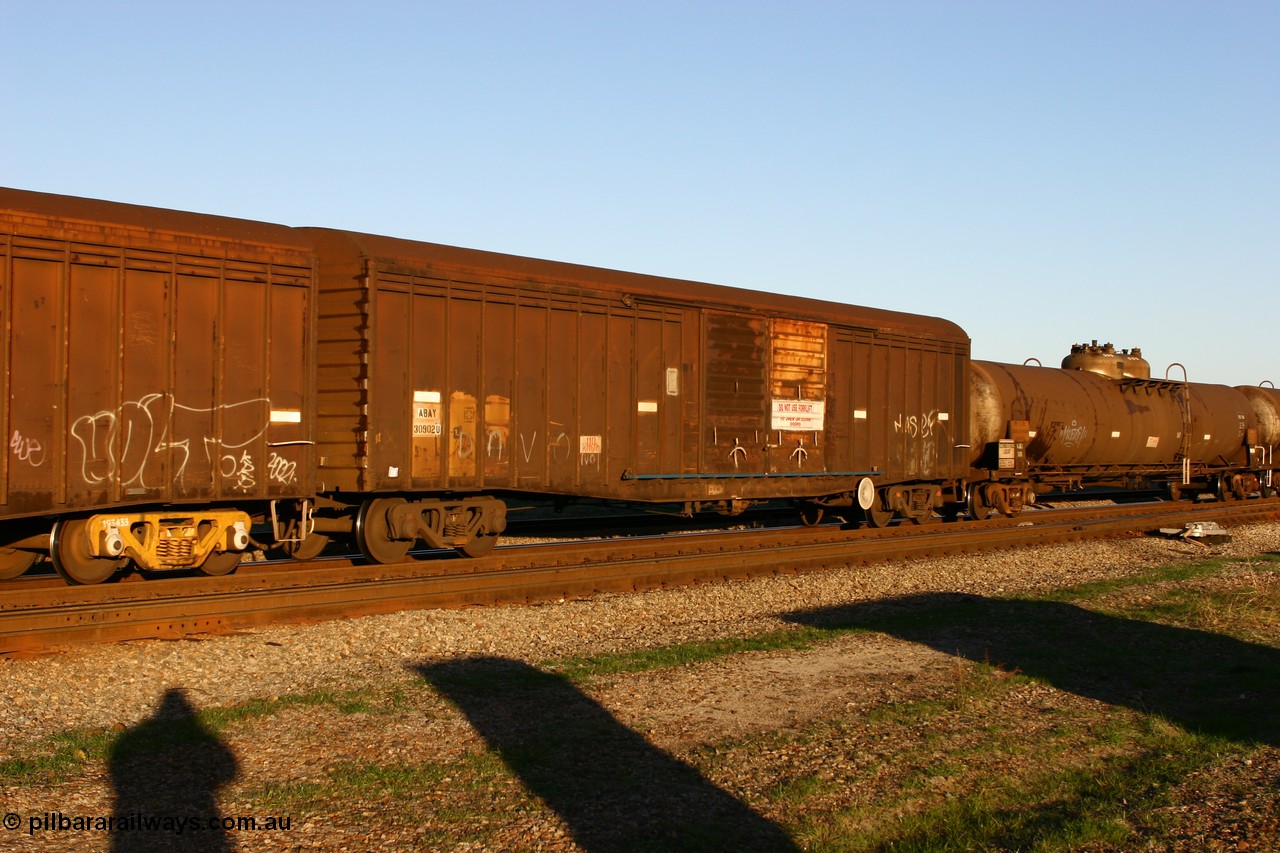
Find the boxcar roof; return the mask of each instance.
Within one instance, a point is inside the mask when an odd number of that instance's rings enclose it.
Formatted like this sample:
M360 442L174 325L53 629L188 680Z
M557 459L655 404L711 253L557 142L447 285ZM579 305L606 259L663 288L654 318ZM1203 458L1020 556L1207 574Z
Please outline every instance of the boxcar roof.
M725 310L753 310L792 315L968 344L969 338L959 325L941 318L683 280L395 238L326 229L305 229L348 240L354 252L388 269L412 270L449 279L477 281L533 282L686 303L690 301Z
M36 226L52 219L90 232L105 229L121 229L146 235L149 240L177 237L190 238L194 241L290 249L310 253L313 249L304 234L286 226L241 219L0 187L0 220L28 220Z

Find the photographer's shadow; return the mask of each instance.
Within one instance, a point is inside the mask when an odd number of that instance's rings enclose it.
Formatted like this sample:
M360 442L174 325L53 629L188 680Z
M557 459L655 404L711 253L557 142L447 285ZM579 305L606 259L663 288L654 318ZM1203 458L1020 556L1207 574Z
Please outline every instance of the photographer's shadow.
M180 688L167 689L155 714L120 735L109 753L108 768L115 793L114 830L111 834L111 850L121 853L180 850L225 853L235 847L223 828L217 800L217 790L236 779L239 765L232 751L199 721L196 711Z
M463 712L473 726L531 793L539 797L564 819L580 847L590 852L710 850L759 851L796 851L786 832L707 780L699 771L653 746L560 675L544 672L521 662L498 658L475 658L419 666L416 671Z
M1105 615L1071 604L1038 600L1000 599L958 594L925 594L790 614L789 621L823 628L859 628L878 631L950 654L1020 672L1078 695L1161 716L1189 730L1242 742L1280 746L1280 650L1215 633Z

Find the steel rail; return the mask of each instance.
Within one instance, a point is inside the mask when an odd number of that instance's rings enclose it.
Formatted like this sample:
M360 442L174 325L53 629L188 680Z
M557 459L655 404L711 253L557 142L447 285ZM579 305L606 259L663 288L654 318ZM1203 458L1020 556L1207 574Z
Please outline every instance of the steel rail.
M482 559L409 562L386 566L324 566L220 578L175 578L157 582L16 590L0 604L0 655L42 653L69 645L226 632L271 624L319 621L414 609L537 602L771 574L795 573L828 567L1007 548L1077 539L1111 536L1214 516L1218 521L1280 519L1280 501L1251 501L1205 505L1167 504L1048 512L989 522L897 527L881 530L848 530L835 527L758 530L549 545L502 549Z

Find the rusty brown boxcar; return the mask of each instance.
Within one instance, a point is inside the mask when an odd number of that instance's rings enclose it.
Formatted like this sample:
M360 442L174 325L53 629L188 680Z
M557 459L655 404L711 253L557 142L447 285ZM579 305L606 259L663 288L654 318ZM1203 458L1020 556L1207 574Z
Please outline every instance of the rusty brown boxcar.
M0 188L0 420L9 448L0 459L0 574L18 574L44 549L60 571L72 582L101 581L128 559L147 570L199 566L211 574L232 570L248 542L249 514L260 514L271 502L285 500L290 508L313 494L311 321L314 283L313 250L303 235L281 226Z
M755 501L787 497L801 501L811 521L827 506L861 505L875 524L896 515L921 520L957 495L969 464L966 435L969 340L960 328L945 320L320 228L304 229L316 248L320 273L317 328L317 487L329 500L317 519L317 530L343 530L342 515L353 512L357 542L375 560L397 559L416 539L478 555L505 527L504 495L522 493L681 504L732 513Z

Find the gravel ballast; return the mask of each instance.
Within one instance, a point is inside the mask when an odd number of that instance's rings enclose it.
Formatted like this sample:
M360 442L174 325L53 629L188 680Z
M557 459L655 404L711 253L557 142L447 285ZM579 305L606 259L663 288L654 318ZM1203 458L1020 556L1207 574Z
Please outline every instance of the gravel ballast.
M201 708L307 691L416 679L412 668L423 661L470 656L497 656L534 664L566 657L793 628L787 613L885 597L947 591L993 596L1022 594L1139 572L1149 566L1212 555L1247 556L1280 551L1280 526L1262 524L1232 529L1232 542L1210 548L1186 542L1150 537L1065 544L979 555L899 562L725 583L529 606L449 611L413 611L312 625L274 627L226 636L204 636L175 641L144 641L98 647L75 647L56 655L31 659L0 659L0 755L9 755L14 745L68 729L131 726L150 716L167 689L181 687Z

